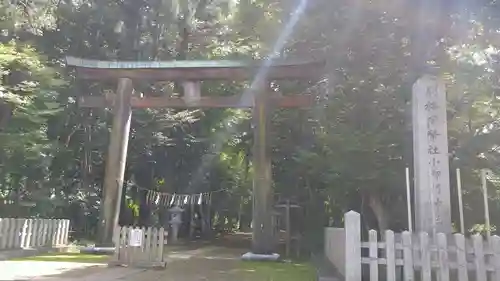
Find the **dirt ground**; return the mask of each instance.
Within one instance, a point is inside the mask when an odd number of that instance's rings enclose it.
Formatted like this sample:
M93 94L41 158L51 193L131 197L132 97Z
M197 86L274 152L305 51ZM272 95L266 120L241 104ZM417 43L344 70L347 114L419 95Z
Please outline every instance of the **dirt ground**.
M32 280L65 281L73 280L82 281L94 281L115 280L130 281L153 280L176 281L192 281L211 280L215 281L244 280L240 263L240 256L247 251L246 237L235 239L229 237L222 243L193 243L175 246L168 246L166 257L168 266L164 269L142 269L119 267L108 267L102 264L97 264L62 262L22 261L0 261L0 280Z

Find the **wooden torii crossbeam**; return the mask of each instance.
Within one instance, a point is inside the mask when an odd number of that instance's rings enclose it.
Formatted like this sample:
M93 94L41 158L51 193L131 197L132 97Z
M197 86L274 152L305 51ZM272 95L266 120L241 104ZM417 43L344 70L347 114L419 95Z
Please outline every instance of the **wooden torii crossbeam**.
M209 61L128 62L86 60L72 57L66 57L67 65L74 68L78 76L84 79L99 80L117 79L119 84L114 96L85 96L79 98L79 106L85 108L112 107L114 116L107 158L103 191L103 200L100 218L103 244L111 244L114 230L118 222L125 168L131 117L133 108L253 108L254 135L253 160L254 171L253 188L253 253L268 254L273 252L272 199L272 190L271 163L269 147L269 117L272 107L282 107L286 108L307 107L312 105L314 97L303 95L285 96L269 90L269 85L260 85L251 90L254 94L247 96L233 96L225 97L203 96L200 90L200 82L207 80L225 80L230 81L253 80L263 63L258 61L229 61L225 60ZM273 62L266 71L265 81L287 79L306 79L315 78L322 74L324 62L312 61L314 62ZM157 81L177 81L182 82L184 92L182 97L139 97L133 96L132 80Z

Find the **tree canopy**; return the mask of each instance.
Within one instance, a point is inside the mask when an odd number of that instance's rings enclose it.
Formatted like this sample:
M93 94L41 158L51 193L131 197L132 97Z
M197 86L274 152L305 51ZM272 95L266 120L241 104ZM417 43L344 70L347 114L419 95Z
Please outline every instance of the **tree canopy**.
M75 100L84 95L98 96L115 91L116 81L97 83L80 79L64 65L64 56L109 60L181 60L254 59L275 56L286 58L312 58L327 61L322 81L272 82L283 94L306 93L318 96L314 108L277 110L273 115L272 148L274 191L277 196L297 199L305 208L308 235L320 235L322 227L330 223L341 224L343 213L351 209L362 212L366 228L401 229L406 227L405 167L412 167L411 84L430 68L444 78L447 84L449 148L454 222L457 220L455 168L462 170L467 228L474 232L483 230L479 169L487 168L500 175L500 156L498 54L500 17L497 1L317 0L270 1L254 0L157 0L63 1L21 1L1 7L0 62L0 146L0 216L38 216L71 218L78 237L93 236L96 227L112 113L107 109L79 109ZM162 211L147 203L145 190L192 193L223 189L227 191L214 196L214 215L227 229L249 224L251 219L252 146L251 113L245 110L227 109L198 110L134 109L126 172L127 184L121 218L123 223L162 224ZM203 82L203 92L216 97L241 93L250 82ZM178 92L178 83L137 81L133 87L149 96L171 96ZM494 176L489 182L492 224L500 224L499 182ZM284 46L277 49L277 39L287 33ZM295 16L299 22L290 28Z

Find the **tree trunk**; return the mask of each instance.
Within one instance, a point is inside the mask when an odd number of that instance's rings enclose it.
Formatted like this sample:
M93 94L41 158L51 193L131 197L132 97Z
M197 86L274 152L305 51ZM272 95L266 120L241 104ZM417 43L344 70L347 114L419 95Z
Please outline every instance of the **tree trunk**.
M368 194L368 204L369 206L372 210L377 220L378 227L381 234L383 234L385 230L389 229L389 214L385 208L381 199L379 195L375 194Z
M134 224L134 215L132 210L128 207L128 203L126 200L126 192L122 192L122 199L121 197L122 202L120 206L120 214L119 225L122 226L129 226Z
M140 190L139 193L139 225L148 227L151 226L151 213L152 211L150 206L147 201L147 191L145 190Z

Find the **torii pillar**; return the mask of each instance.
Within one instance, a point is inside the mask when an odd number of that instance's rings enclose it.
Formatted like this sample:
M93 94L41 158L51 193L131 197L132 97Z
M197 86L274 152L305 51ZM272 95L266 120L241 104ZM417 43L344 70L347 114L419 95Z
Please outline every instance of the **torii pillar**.
M78 75L86 79L101 80L115 79L119 81L116 96L109 98L92 96L80 97L79 106L88 108L103 107L112 107L114 115L113 126L107 158L102 202L100 229L103 244L112 244L114 229L118 224L131 118L131 108L253 108L254 136L253 164L254 170L253 195L253 254L271 254L274 249L274 231L272 227L272 184L269 136L270 114L272 106L287 108L308 107L312 105L314 97L307 95L297 95L283 96L273 91L269 91L269 85L258 85L254 91L253 100L239 96L201 96L199 82L207 80L246 81L254 79L263 62L216 61L121 62L115 61L98 61L67 57L67 65L74 67ZM283 61L271 63L264 81L312 78L321 75L325 66L325 61L302 61L288 62ZM185 97L151 97L141 98L132 96L132 80L183 81Z
M103 198L98 231L100 231L99 237L100 239L99 243L104 246L113 246L113 236L115 228L119 225L119 213L121 202L125 170L131 119L132 114L131 101L133 91L132 84L132 80L128 78L119 78L115 101L113 105L113 123L106 160L104 183L102 191L102 198Z
M252 164L254 173L253 180L253 216L252 234L253 236L252 252L260 254L272 254L275 247L274 242L275 241L272 220L273 197L272 186L272 172L270 143L269 138L271 116L271 101L266 87L265 89L258 88L254 94L253 123L254 123L253 158Z

